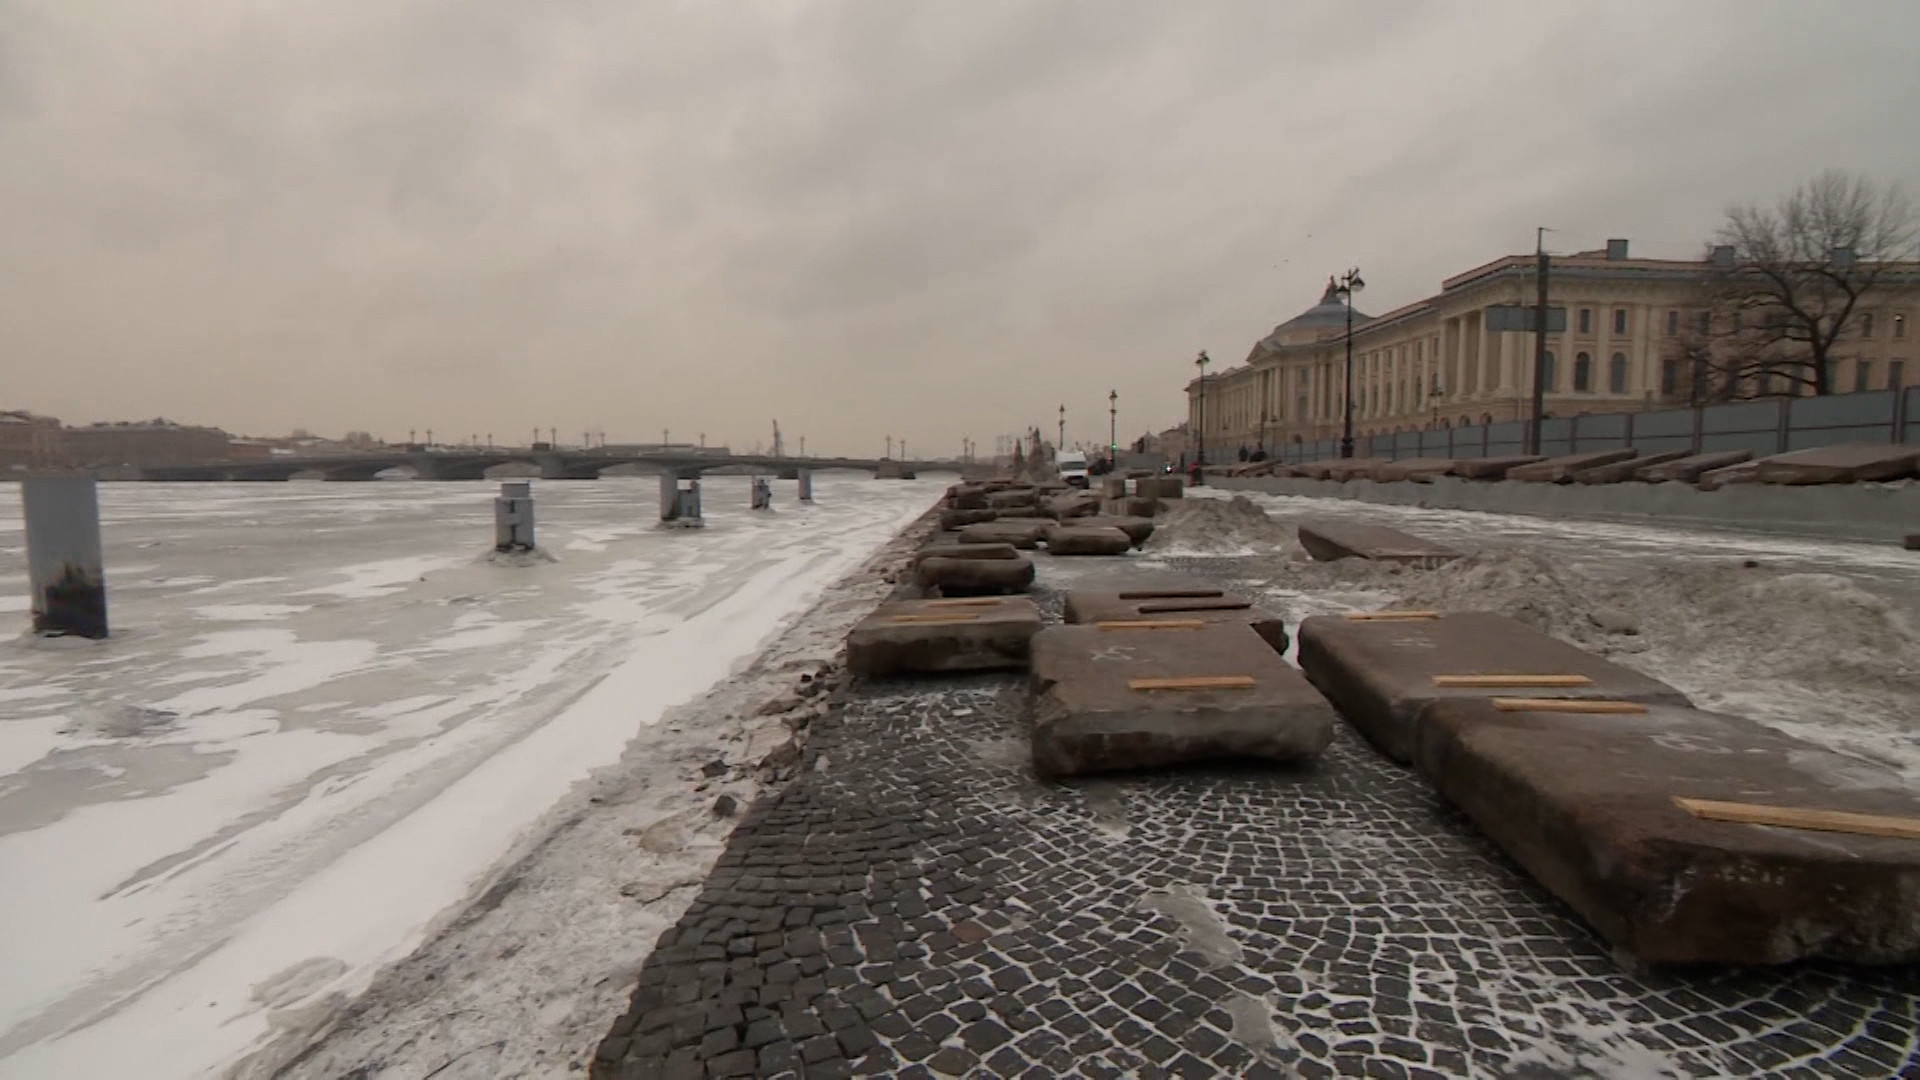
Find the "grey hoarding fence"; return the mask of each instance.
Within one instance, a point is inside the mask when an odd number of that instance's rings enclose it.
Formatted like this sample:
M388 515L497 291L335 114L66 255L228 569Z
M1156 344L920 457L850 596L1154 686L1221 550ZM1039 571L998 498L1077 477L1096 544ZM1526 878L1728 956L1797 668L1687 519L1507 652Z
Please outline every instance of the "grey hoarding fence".
M1745 449L1758 456L1841 443L1920 442L1920 385L1900 389L1803 398L1781 398L1645 412L1594 414L1547 418L1542 425L1541 451L1549 456L1630 447L1645 453L1678 450L1705 452ZM1521 453L1525 444L1526 422L1509 422L1407 431L1356 438L1355 457L1402 459L1415 457L1460 458ZM1275 456L1291 465L1339 458L1338 439L1285 444ZM1210 460L1226 461L1228 454L1209 454Z

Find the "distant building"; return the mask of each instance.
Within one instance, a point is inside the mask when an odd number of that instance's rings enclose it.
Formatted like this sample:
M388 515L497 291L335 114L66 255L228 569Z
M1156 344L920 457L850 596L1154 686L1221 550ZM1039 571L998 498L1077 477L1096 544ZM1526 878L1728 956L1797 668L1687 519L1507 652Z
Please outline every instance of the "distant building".
M223 461L230 458L232 437L221 429L182 425L162 419L142 422L99 423L83 427L65 429L61 435L65 464L86 468L165 465Z
M0 411L0 470L14 471L60 464L61 426L58 419L21 410Z
M1529 415L1533 381L1534 335L1488 325L1490 309L1533 305L1536 287L1534 256L1507 256L1444 280L1439 293L1377 317L1353 312L1353 412L1355 437L1519 419ZM1676 349L1707 314L1696 307L1712 266L1707 260L1630 259L1624 239L1606 248L1552 259L1550 306L1566 309L1566 330L1548 335L1544 411L1553 416L1629 411L1686 403L1691 379ZM1242 365L1205 378L1204 439L1210 461L1248 449L1337 438L1342 430L1347 309L1331 283L1319 302L1256 342ZM1920 383L1920 349L1907 328L1920 308L1920 267L1907 266L1874 291L1832 371L1833 386L1842 390L1879 390ZM1189 422L1201 423L1201 380L1188 383Z

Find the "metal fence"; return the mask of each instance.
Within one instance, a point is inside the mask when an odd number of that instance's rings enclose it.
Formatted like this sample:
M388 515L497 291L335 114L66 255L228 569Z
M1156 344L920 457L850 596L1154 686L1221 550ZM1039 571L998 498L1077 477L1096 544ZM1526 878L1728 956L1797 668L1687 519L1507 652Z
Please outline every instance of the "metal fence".
M1542 424L1540 452L1549 456L1630 447L1644 453L1684 450L1694 453L1744 449L1761 456L1820 446L1855 442L1920 444L1920 385L1896 391L1857 392L1823 397L1783 398L1646 412L1595 414L1548 418ZM1507 422L1403 432L1355 438L1354 456L1386 459L1479 457L1524 453L1527 422ZM1290 464L1339 458L1338 438L1306 443L1292 443L1276 448L1271 456ZM1208 448L1208 461L1222 463L1237 459L1237 448Z

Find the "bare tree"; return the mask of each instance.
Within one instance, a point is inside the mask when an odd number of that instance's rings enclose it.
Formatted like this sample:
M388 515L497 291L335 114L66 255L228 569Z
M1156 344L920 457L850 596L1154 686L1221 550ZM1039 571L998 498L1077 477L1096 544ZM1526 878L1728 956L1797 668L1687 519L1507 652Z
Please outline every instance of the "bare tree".
M1685 363L1689 396L1706 400L1808 393L1819 395L1833 393L1834 348L1855 331L1862 304L1883 282L1895 261L1912 253L1920 224L1913 204L1897 184L1880 185L1865 176L1829 169L1771 206L1749 204L1732 207L1714 237L1713 270L1703 286L1700 309L1709 313L1709 326L1690 328L1668 354Z

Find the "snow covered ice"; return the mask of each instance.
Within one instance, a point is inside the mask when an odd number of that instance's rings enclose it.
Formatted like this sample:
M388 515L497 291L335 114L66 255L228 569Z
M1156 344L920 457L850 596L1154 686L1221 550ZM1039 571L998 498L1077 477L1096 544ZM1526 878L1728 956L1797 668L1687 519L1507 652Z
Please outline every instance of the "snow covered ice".
M540 543L559 561L523 566L491 565L493 483L101 485L112 639L43 641L30 636L18 497L0 498L0 612L23 632L0 642L0 1071L0 1076L99 1075L196 1076L219 1070L266 1043L286 1015L359 993L382 965L406 954L587 775L616 760L640 730L726 677L933 501L941 483L819 475L814 506L796 504L790 484L777 485L774 514L750 513L745 477L707 480L705 531L658 530L655 478L535 484Z

